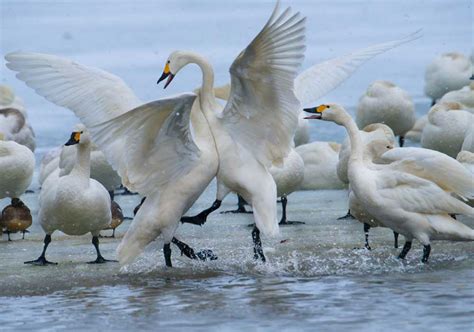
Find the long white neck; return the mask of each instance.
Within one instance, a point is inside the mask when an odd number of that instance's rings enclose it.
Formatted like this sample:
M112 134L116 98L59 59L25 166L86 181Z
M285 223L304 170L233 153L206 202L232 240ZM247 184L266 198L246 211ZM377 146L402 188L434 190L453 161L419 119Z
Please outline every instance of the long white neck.
M364 158L364 144L358 127L353 119L349 114L345 113L342 124L346 129L348 133L350 139L351 147L351 154L350 159L353 160L362 161Z
M185 54L188 58L188 63L193 63L197 64L200 68L202 72L202 85L200 91L200 103L203 110L211 108L215 102L214 87L214 73L212 67L208 61L203 57L195 53L189 52Z
M77 178L87 181L87 185L89 183L90 175L90 156L91 148L90 144L78 144L77 146L76 161L72 170L70 174L75 176Z

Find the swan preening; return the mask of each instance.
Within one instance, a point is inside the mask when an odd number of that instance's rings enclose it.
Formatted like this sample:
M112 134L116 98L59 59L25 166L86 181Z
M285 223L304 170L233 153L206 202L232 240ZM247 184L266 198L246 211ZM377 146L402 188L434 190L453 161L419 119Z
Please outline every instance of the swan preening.
M368 87L366 92L360 99L357 109L356 124L362 128L373 123L383 123L389 126L393 131L396 136L399 136L399 145L403 147L404 138L405 134L412 128L415 123L414 103L408 93L389 81L376 81Z
M450 52L437 56L427 67L425 73L425 94L433 100L433 104L447 93L447 92L460 89L470 83L470 78L473 74L472 70L473 66L469 58L458 52Z
M469 176L463 167L453 159L433 151L415 148L409 149L394 149L385 153L383 157L393 160L393 164L374 164L364 157L364 144L357 126L355 122L340 105L330 104L304 110L316 114L307 118L312 119L318 119L334 122L345 127L349 135L351 143L351 154L348 173L352 191L364 209L379 221L396 232L405 236L406 242L399 258L404 258L412 246L412 240L416 239L424 245L422 262L427 262L431 251L431 240L474 241L474 230L452 218L451 214L463 214L474 218L474 209L451 195L453 193L465 198L474 198L474 188L465 181Z

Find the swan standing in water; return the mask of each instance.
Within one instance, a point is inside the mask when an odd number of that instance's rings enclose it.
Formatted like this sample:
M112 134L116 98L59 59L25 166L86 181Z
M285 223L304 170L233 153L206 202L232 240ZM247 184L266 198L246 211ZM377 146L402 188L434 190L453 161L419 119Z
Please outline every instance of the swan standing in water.
M200 105L211 130L219 159L219 166L217 174L218 187L216 199L212 207L193 217L183 218L186 222L204 223L207 215L219 207L223 198L231 191L238 193L252 205L255 224L252 233L254 245L254 258L265 261L259 232L272 237L279 233L276 211L276 185L269 171L272 164L281 164L290 151L300 105L293 92L293 82L303 58L304 44L305 19L300 17L299 13L291 14L290 8L279 14L278 3L268 22L247 48L240 53L231 66L231 87L229 99L223 110L214 96L214 75L211 65L201 56L192 52L176 51L170 55L158 83L166 79L165 89L181 69L191 63L197 64L203 73L203 82L200 92Z
M469 84L469 80L472 74L472 67L473 65L469 59L462 54L455 52L450 52L437 56L427 67L425 73L425 85L424 90L426 95L432 99L432 105L445 94L450 91L457 90Z
M320 119L334 122L345 127L348 132L351 142L351 156L349 162L349 178L353 192L362 205L368 212L393 230L405 236L406 242L399 258L404 258L410 249L413 239L420 241L424 246L422 262L427 263L431 250L431 240L474 241L474 230L452 218L449 214L460 213L474 218L474 209L457 199L453 197L436 183L402 170L391 168L391 165L375 165L364 159L364 144L356 124L347 112L340 105L324 105L304 110L316 114L307 118L314 119ZM461 182L457 181L457 176L453 181L449 172L438 172L445 187L450 186L460 194L464 194L466 198L471 198L474 189ZM414 166L412 172L424 173L425 168L419 169L412 163L402 166L410 169ZM430 160L426 160L427 176L431 176L431 167L437 168ZM446 171L453 170L448 165ZM456 176L458 169L456 165Z
M44 247L39 259L25 262L25 264L44 265L57 264L48 261L45 256L48 247L51 241L51 234L58 229L68 235L83 235L90 232L92 236L92 243L96 250L97 256L96 260L89 263L104 263L110 261L103 258L99 248L99 232L108 226L111 220L110 197L106 189L98 182L90 177L90 154L91 144L90 137L84 126L77 126L66 145L77 145L76 159L75 164L71 172L67 175L46 181L41 193L38 219L46 235L44 239Z
M389 81L374 81L368 88L364 95L360 98L356 115L356 123L361 128L373 123L382 123L390 127L393 131L395 135L399 137L399 145L403 147L405 134L412 128L415 123L414 103L408 93Z

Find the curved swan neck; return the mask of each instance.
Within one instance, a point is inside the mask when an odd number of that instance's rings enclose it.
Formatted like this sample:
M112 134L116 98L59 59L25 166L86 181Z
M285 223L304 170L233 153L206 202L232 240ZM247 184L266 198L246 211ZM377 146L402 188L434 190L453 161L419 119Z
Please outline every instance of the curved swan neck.
M359 129L354 121L351 116L346 113L344 120L342 123L346 129L348 133L350 139L351 149L351 159L353 160L364 161L364 145Z
M208 106L213 104L215 100L214 89L214 73L211 64L203 57L196 53L188 52L187 56L189 60L189 63L193 63L197 64L200 68L202 72L202 85L200 91L200 98L201 108L204 109Z
M80 178L89 180L90 176L90 156L91 148L90 144L78 144L77 147L76 157L76 161L72 170L71 173Z

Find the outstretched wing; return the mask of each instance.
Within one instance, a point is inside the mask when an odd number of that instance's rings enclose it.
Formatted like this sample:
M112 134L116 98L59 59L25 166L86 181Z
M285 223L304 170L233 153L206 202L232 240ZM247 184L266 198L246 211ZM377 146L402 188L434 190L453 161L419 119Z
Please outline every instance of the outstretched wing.
M470 199L474 198L474 180L468 170L460 163L454 159L442 153L433 150L411 147L406 148L395 148L385 152L382 156L383 160L391 162L390 167L395 170L409 173L414 175L434 182L443 189L453 192L464 198Z
M102 70L82 65L68 59L52 55L34 53L14 52L6 55L7 67L12 70L18 72L16 76L39 94L57 105L68 108L79 117L86 127L106 121L138 106L142 103L125 83L119 77Z
M421 37L420 30L401 39L375 45L349 53L349 54L331 59L313 66L307 69L297 76L295 80L295 93L301 104L306 105L311 104L337 87L348 78L363 64L374 57L382 53L408 42L412 41Z
M101 148L108 160L121 176L122 182L126 187L143 195L148 195L164 184L172 182L188 173L194 165L200 155L200 151L193 139L190 121L190 114L196 95L188 93L147 103L109 121L90 127L94 142Z
M248 149L262 164L269 166L273 163L280 163L289 151L296 126L299 110L299 103L293 92L293 85L296 72L302 61L305 47L304 43L305 19L300 17L299 13L292 15L290 7L279 15L278 3L270 18L264 27L251 43L239 55L234 61L230 68L231 78L231 89L229 99L221 115L223 122L234 141Z

